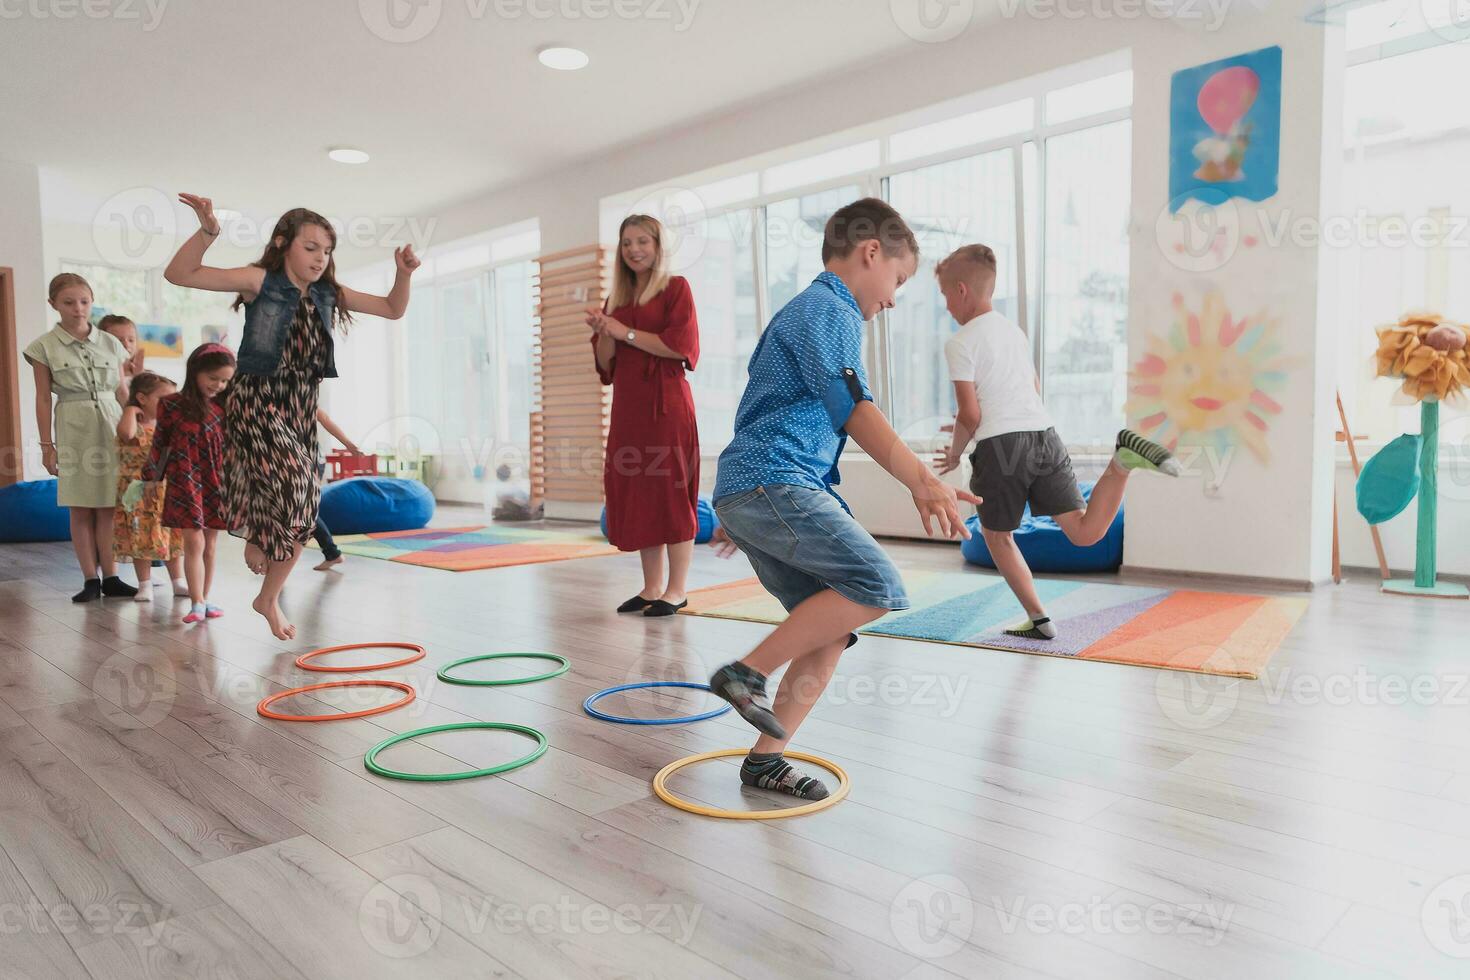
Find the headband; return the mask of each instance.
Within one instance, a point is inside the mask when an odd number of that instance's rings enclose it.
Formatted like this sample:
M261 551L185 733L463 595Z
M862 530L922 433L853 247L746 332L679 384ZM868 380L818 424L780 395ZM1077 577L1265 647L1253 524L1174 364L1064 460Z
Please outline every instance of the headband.
M191 354L191 358L201 356L212 353L223 353L228 354L233 357L233 353L226 345L213 342L203 344L199 347Z

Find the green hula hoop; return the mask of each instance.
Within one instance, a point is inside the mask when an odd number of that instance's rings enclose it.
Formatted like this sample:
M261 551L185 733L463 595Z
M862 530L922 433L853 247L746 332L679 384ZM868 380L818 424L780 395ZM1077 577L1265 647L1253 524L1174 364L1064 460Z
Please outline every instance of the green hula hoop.
M472 656L454 661L440 668L436 675L440 680L448 683L471 686L503 686L529 683L549 679L565 673L571 668L568 659L556 654L533 652L511 652ZM523 678L484 680L476 680L457 678L448 675L450 670L463 665L487 660L522 657L549 660L559 663L559 667L548 672Z
M465 722L433 726L394 735L374 746L365 757L365 767L374 774L394 779L431 782L452 781L499 774L525 766L541 757L547 751L548 742L544 734L535 729L517 724L490 722ZM528 754L518 759L492 767L455 773L409 773L388 769L378 764L376 758L379 753L400 742L435 733L466 729L487 729L511 731L536 739L537 747Z

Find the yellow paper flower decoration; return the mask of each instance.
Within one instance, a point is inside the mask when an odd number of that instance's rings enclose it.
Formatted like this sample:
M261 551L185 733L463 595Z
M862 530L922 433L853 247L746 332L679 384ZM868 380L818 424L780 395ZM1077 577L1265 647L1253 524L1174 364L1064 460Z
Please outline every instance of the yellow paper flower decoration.
M1470 348L1465 345L1463 328L1446 320L1437 313L1407 313L1395 324L1378 328L1379 345L1375 355L1377 375L1405 379L1401 391L1418 401L1430 400L1439 401L1459 397L1470 383ZM1459 346L1454 343L1456 330L1459 335Z

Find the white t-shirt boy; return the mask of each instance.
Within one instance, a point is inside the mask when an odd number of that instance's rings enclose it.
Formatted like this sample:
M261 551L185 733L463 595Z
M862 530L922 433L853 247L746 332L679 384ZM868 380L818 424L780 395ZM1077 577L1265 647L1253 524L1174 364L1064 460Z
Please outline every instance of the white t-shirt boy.
M1036 374L1029 342L1021 328L999 312L992 310L966 322L946 344L945 351L951 381L974 381L982 422L974 437L980 441L1010 432L1043 431L1054 425L1036 387Z

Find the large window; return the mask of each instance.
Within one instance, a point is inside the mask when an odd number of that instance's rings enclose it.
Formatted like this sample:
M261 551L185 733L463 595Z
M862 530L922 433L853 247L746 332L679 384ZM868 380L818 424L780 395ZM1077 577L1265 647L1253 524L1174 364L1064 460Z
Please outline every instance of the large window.
M729 439L734 410L743 389L749 353L766 322L821 271L822 230L833 211L861 196L884 196L906 217L920 241L921 263L913 282L898 293L896 307L868 325L867 364L876 398L899 432L916 447L933 445L955 409L942 347L956 328L933 278L934 263L960 245L980 241L996 250L999 268L995 307L1028 333L1047 402L1062 434L1075 447L1109 446L1122 421L1125 386L1132 73L1112 63L1012 86L989 101L968 100L947 114L930 110L887 133L730 176L733 166L715 178L605 199L601 225L609 238L622 216L635 207L661 216L659 202L687 228L708 226L702 256L679 271L690 279L700 317L705 376L692 376L704 452L717 453Z
M1042 319L1043 357L1042 387L1048 409L1059 432L1073 446L1111 447L1124 419L1127 367L1127 313L1129 257L1127 176L1131 171L1131 124L1127 120L1049 138L1045 144L1045 218Z
M821 249L826 222L837 209L862 195L859 185L845 185L831 189L776 201L765 207L766 283L769 309L772 314L792 299L822 271Z
M76 262L63 260L58 271L77 273L87 280L94 293L93 319L105 314L122 314L137 323L145 341L155 334L149 325L181 328L178 354L165 355L151 348L145 364L149 369L178 381L182 381L186 355L202 342L223 339L233 345L238 343L244 312L230 310L234 295L175 286L163 280L161 269L121 268L103 264Z
M1336 218L1323 219L1322 246L1341 250L1341 324L1338 336L1338 384L1352 429L1377 443L1419 429L1419 408L1398 393L1395 381L1373 378L1374 328L1394 321L1410 310L1433 310L1461 323L1470 318L1470 239L1464 216L1470 212L1470 104L1460 95L1470 87L1470 63L1464 44L1450 43L1470 33L1448 21L1452 4L1428 1L1423 5L1376 4L1350 11L1347 22L1348 66L1345 74L1343 192ZM1470 452L1470 413L1451 402L1441 409L1441 441Z
M933 275L936 263L960 245L980 242L994 249L997 259L996 309L1013 320L1018 320L1015 150L1006 148L897 174L888 180L888 200L903 214L919 241L922 258L912 285L900 291L895 308L888 316L888 345L892 387L889 403L892 424L906 438L917 441L936 437L940 426L953 420L955 405L943 347L958 326L948 312Z
M698 256L682 273L690 282L700 329L700 363L689 379L695 402L701 442L707 449L725 446L732 436L735 413L746 378L746 370L759 333L753 241L755 212L745 209L710 217L702 223L702 241Z

